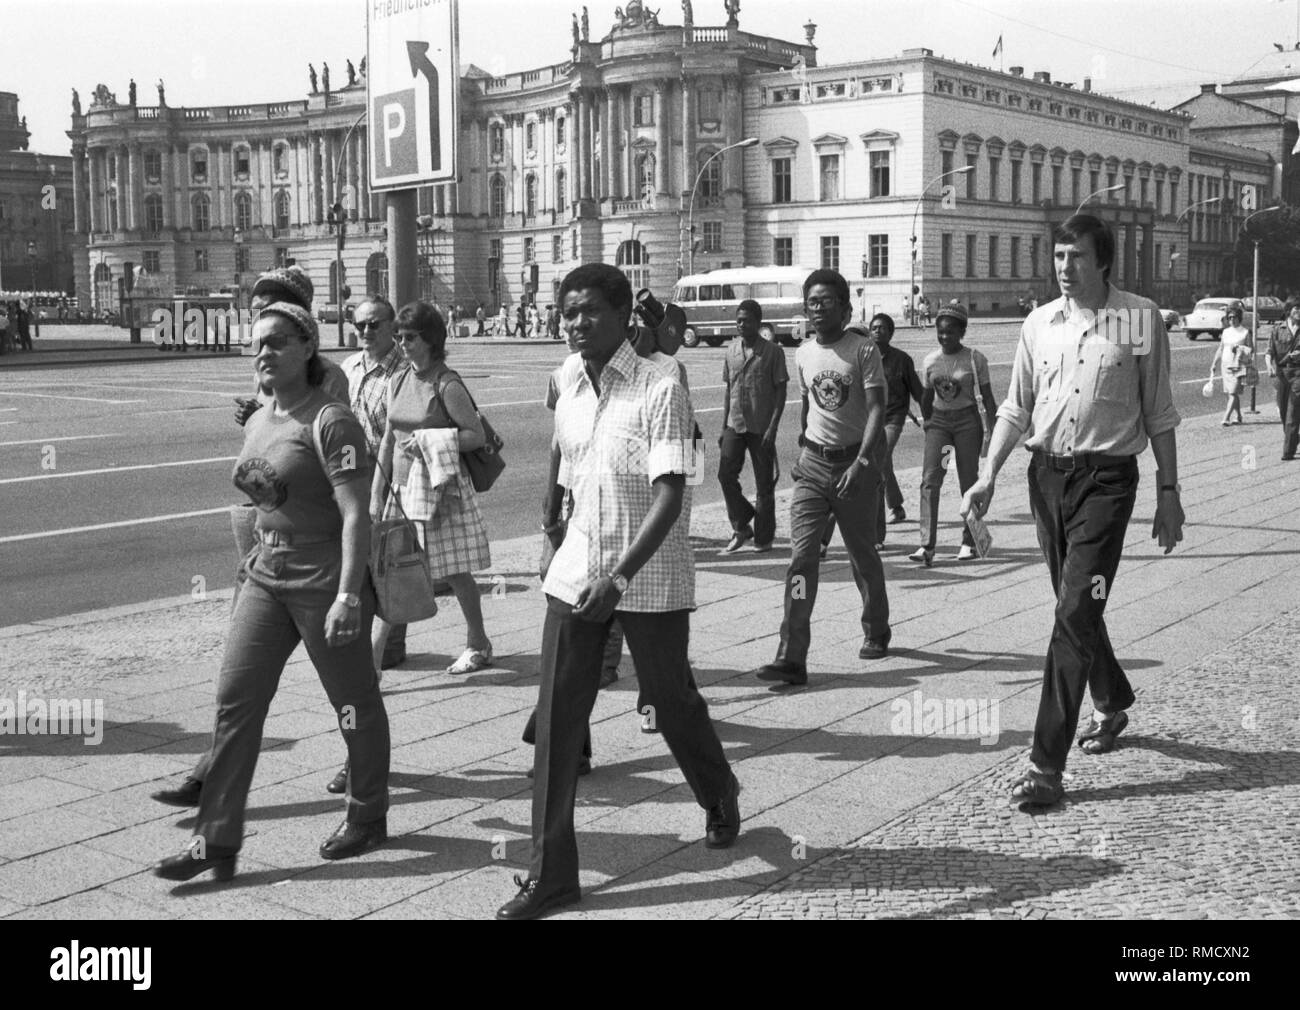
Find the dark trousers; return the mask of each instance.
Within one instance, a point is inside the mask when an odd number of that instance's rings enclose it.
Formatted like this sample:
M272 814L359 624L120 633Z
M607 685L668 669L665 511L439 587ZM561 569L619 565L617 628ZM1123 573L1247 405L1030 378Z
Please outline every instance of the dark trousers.
M572 607L548 595L541 651L541 683L539 692L532 817L533 846L529 877L540 881L544 894L578 887L578 855L574 821L575 792L582 737L595 702L609 623L599 624L576 618ZM645 704L653 706L658 727L701 808L707 809L731 795L733 776L703 698L690 682L688 660L689 614L687 610L660 613L616 612L635 664Z
M1283 430L1283 440L1282 456L1289 457L1295 456L1300 443L1300 369L1280 369L1275 377L1277 403Z
M1042 771L1062 773L1077 728L1084 689L1089 689L1096 710L1109 715L1129 708L1135 699L1132 688L1114 653L1104 622L1105 605L1112 591L1139 480L1136 459L1116 467L1082 468L1064 474L1041 464L1036 456L1028 475L1030 504L1057 601L1054 624L1045 662L1040 704L1030 758Z
M973 406L962 410L949 412L935 411L925 425L925 438L919 519L921 546L932 550L936 544L940 493L949 465L955 456L960 490L963 495L977 480L983 429L978 407ZM974 538L963 522L962 543L974 547Z
M306 587L290 573L309 547L299 552L279 551L263 546L256 563L260 568L285 566L286 578L268 584L250 579L242 581L234 606L218 684L216 717L211 748L196 773L204 782L194 832L213 848L234 851L242 845L245 808L261 745L264 722L286 662L302 641L338 716L351 764L346 807L348 821L365 824L387 815L390 750L389 724L371 657L370 632L376 599L368 581L362 586L360 634L347 645L331 646L325 642L325 617L335 597L336 590Z
M775 537L775 480L773 455L764 449L762 435L751 432L739 433L729 427L723 430L721 443L718 475L732 528L737 531L752 525L755 543L770 544ZM751 460L755 482L755 500L752 505L743 493L739 480L747 451Z
M886 422L884 430L885 443L883 452L879 454L877 461L880 466L883 480L882 493L878 498L877 512L875 525L876 537L875 543L882 544L886 541L887 509L903 509L904 499L894 471L892 455L900 438L904 422ZM829 546L837 524L833 514L828 518L822 537L822 544Z
M829 517L837 519L850 559L853 575L863 600L862 625L865 637L881 641L889 632L889 610L883 567L875 547L881 478L878 464L874 462L861 470L858 492L850 498L838 498L834 487L853 459L831 464L805 447L792 471L794 486L791 504L791 560L786 579L785 607L777 659L805 664L811 638L810 623L818 589L821 539Z

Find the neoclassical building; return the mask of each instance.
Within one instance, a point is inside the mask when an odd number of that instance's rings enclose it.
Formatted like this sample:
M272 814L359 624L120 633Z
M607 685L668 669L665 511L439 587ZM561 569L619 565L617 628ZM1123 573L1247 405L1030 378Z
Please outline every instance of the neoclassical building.
M67 291L72 279L73 191L71 158L28 151L30 136L25 117L20 117L18 95L0 91L0 291L19 293L37 291Z
M1269 205L1280 177L1273 156L1215 139L1197 145L1190 114L1126 102L1016 66L1007 73L937 57L927 48L843 65L818 66L812 22L799 43L745 33L731 3L725 25L696 26L691 3L682 3L683 25L665 25L638 0L632 0L598 40L576 20L569 60L496 78L469 64L461 69L458 182L419 191L419 263L422 293L443 305L495 308L530 297L549 302L562 276L576 264L597 259L622 266L634 283L666 294L681 273L731 265L835 265L859 290L861 307L898 313L914 283L932 297L963 299L977 312L1006 311L1021 297L1052 297L1051 228L1085 202L1113 223L1121 239L1115 282L1163 300L1186 300L1194 284L1213 285L1245 211L1228 199L1208 210L1192 206L1211 191L1239 197L1242 184L1258 185L1258 206ZM103 84L73 117L78 292L86 304L111 302L126 263L134 264L140 281L164 292L229 289L274 264L294 259L313 275L320 308L338 301L336 201L345 207L344 279L352 296L387 288L383 196L370 191L367 178L364 61L332 89L326 67L303 100L238 107L169 107L160 83L157 105L121 102Z

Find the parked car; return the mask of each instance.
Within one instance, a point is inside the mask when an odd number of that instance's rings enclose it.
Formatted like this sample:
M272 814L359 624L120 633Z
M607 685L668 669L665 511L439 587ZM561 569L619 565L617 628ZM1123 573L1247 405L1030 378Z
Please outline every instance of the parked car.
M1239 300L1229 297L1205 298L1197 302L1192 313L1184 318L1183 327L1189 340L1196 340L1203 333L1218 339L1224 329L1226 310Z
M1172 331L1180 326L1182 322L1180 314L1175 309L1161 309L1160 312L1165 327L1167 331Z
M328 303L321 308L318 313L319 322L331 324L336 324L338 320L338 306L334 303ZM346 322L352 322L353 318L354 305L350 302L345 304L344 309L344 318Z
M1261 324L1281 321L1285 314L1285 303L1276 296L1259 296L1259 320ZM1254 300L1250 298L1241 299L1247 318L1247 326L1254 307Z

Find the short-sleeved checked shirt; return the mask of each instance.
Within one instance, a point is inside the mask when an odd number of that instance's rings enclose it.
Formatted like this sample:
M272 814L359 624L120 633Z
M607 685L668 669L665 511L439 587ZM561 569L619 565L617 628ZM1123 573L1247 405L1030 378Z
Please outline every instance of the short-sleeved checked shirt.
M386 424L388 404L388 386L390 377L405 365L405 358L395 343L379 362L374 362L364 350L348 358L342 366L347 377L351 408L362 426L371 458L376 457Z
M570 476L575 507L565 537L552 562L543 589L548 594L573 606L586 583L613 570L629 548L654 500L653 480L668 474L687 474L693 434L689 403L682 386L653 363L637 357L629 344L623 343L602 370L598 397L584 368L571 387L561 392L556 408L556 436ZM635 612L666 612L694 608L694 564L689 545L690 499L684 498L681 514L658 549L631 581L616 609Z
M1149 438L1173 429L1181 422L1172 398L1169 341L1159 310L1153 301L1109 286L1107 304L1095 313L1074 310L1063 296L1033 311L1023 323L1008 394L997 415L1022 432L1031 431L1025 447L1059 455L1090 453L1133 456L1145 451Z
M759 337L754 341L752 349L745 346L743 339L737 335L730 344L723 365L723 382L729 386L730 396L726 418L727 426L738 433L765 434L776 408L778 395L785 397L782 388L789 380L784 351L778 344Z

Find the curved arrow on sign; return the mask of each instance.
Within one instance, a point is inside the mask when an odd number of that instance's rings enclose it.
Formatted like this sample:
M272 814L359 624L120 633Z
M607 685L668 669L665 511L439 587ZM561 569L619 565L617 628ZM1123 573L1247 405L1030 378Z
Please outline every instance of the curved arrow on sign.
M433 172L441 169L440 161L441 151L439 123L439 85L437 69L427 56L429 42L417 41L407 41L406 45L413 78L423 74L426 78L429 94L430 140Z

